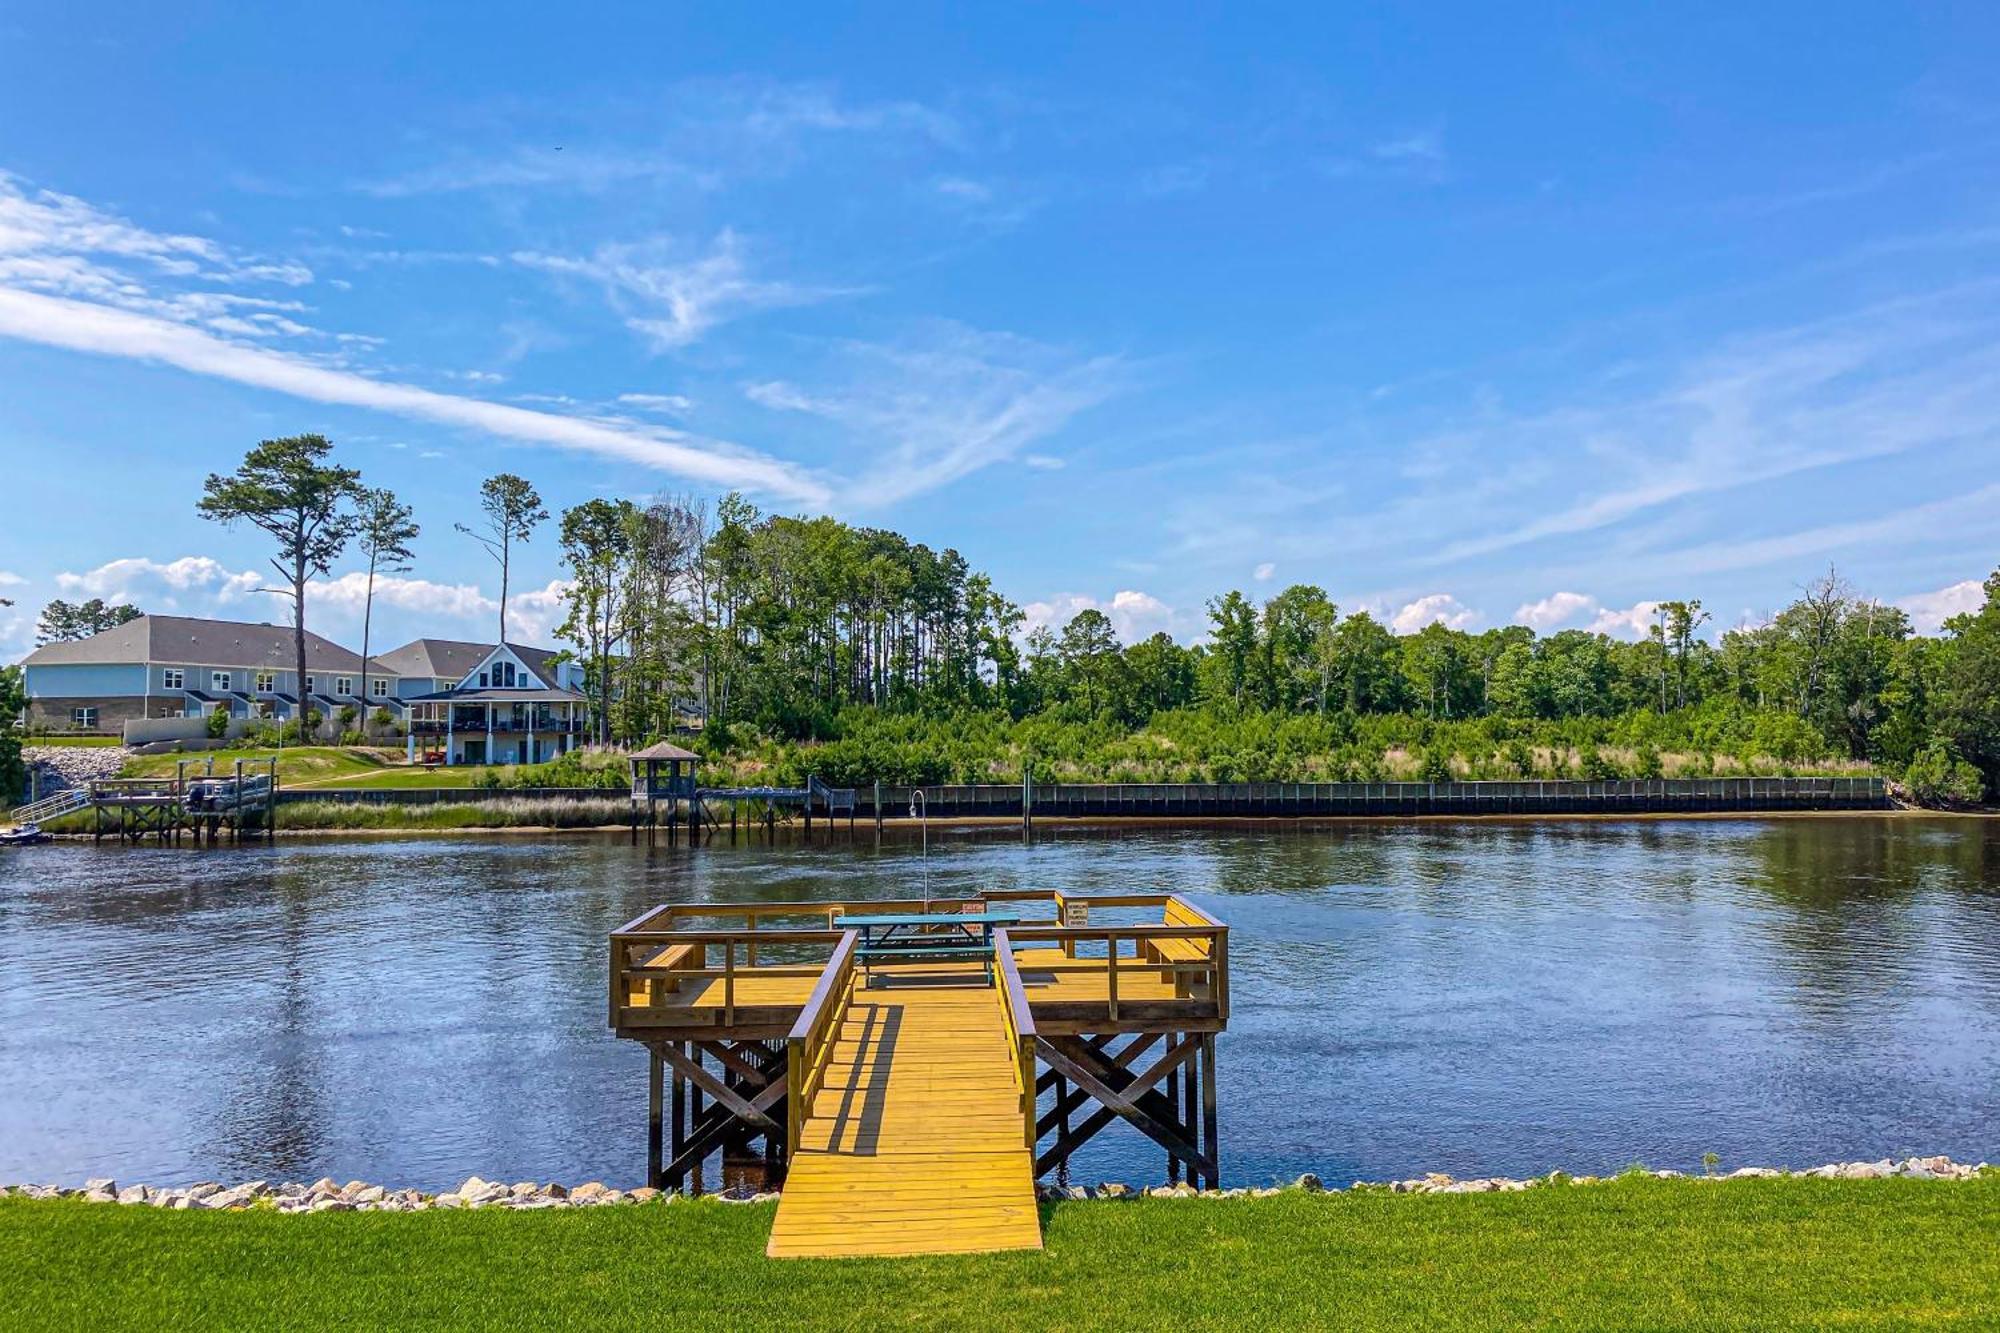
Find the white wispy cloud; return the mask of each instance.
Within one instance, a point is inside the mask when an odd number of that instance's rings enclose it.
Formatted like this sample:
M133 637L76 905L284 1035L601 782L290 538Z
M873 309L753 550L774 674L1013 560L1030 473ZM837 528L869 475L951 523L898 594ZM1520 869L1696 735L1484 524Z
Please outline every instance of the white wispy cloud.
M13 587L24 586L29 582L26 578L10 571L0 570L0 587Z
M1252 577L1255 581L1262 582L1269 581L1274 575L1276 571L1276 563L1267 561L1259 564L1254 568Z
M663 429L618 426L378 380L351 371L325 366L274 349L234 343L182 324L101 305L0 287L0 336L78 351L145 361L317 402L364 408L632 463L712 485L752 489L815 505L826 502L827 487L788 463Z
M1662 566L1682 576L1747 569L1828 557L1853 548L1893 549L1920 540L1936 541L1958 536L1974 540L1991 537L1995 507L2000 505L2000 483L1990 483L1977 489L1859 519L1824 524L1753 539L1715 541L1661 552L1656 557Z
M1516 417L1494 414L1464 429L1484 454L1536 460L1584 494L1566 503L1538 506L1509 526L1449 543L1428 559L1445 565L1550 539L1597 531L1678 502L1917 448L2000 439L2000 322L1992 312L1996 284L1983 282L1902 298L1799 327L1734 338L1675 372L1666 387L1615 402Z
M656 350L670 351L685 348L719 324L762 310L810 304L848 293L835 288L815 288L752 276L746 258L744 244L734 231L724 229L704 253L686 254L669 239L601 246L588 256L574 257L519 250L511 258L522 266L598 284L631 329L645 336Z
M410 170L358 181L354 189L383 199L471 191L565 191L596 194L625 187L653 185L710 192L738 179L776 175L818 161L817 149L838 140L955 152L965 147L966 130L951 113L911 100L855 100L825 83L794 83L746 76L681 81L646 99L608 99L599 102L525 105L498 119L514 142L496 154L480 144Z
M753 402L774 411L804 414L829 422L866 451L862 473L842 486L841 499L860 507L886 505L934 489L1026 451L1117 391L1123 364L1116 357L1076 358L1031 340L939 322L904 343L890 345L849 341L835 345L824 373L834 387L810 388L782 380L749 383L743 392Z
M618 404L646 411L652 411L675 415L685 414L695 406L691 399L683 395L671 394L639 393L620 393L615 400Z

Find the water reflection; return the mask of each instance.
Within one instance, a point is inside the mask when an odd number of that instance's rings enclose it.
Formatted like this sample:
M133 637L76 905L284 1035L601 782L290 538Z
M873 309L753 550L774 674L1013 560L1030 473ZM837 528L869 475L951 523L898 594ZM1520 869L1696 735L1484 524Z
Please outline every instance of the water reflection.
M1231 923L1234 1021L1219 1050L1225 1178L1242 1183L1314 1170L1340 1178L1448 1171L1610 1170L1634 1160L1688 1168L1713 1149L1729 1161L1807 1162L1915 1150L2000 1156L2000 884L1993 821L1847 817L1836 819L1374 824L1100 832L933 829L930 882L940 896L994 888L1179 889ZM52 846L8 853L0 880L0 1178L359 1177L442 1188L471 1172L505 1178L636 1179L643 1156L643 1058L603 1029L603 935L653 902L902 897L920 891L916 841L862 831L827 843L635 847L615 839L376 839L206 850ZM1165 1162L1133 1134L1104 1136L1076 1160L1075 1178L1156 1179Z

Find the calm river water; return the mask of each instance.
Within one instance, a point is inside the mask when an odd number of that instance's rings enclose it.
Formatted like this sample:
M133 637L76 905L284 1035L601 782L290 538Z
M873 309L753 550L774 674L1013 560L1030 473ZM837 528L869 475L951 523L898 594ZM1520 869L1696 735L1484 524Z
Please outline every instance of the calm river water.
M1003 886L1184 891L1232 925L1233 1021L1219 1052L1224 1180L1252 1184L1313 1169L1333 1183L1422 1173L1607 1172L1625 1165L1792 1164L1920 1152L2000 1159L2000 821L1856 816L1812 819L1352 825L1306 829L1043 833L1038 841L933 830L929 877L940 894ZM0 1181L354 1178L441 1189L468 1175L638 1184L643 1172L644 1054L604 1029L604 935L647 905L666 899L866 898L911 890L920 869L913 843L643 849L593 836L307 841L207 851L51 846L0 853ZM1075 1179L1163 1179L1162 1155L1128 1131L1108 1133L1077 1164Z

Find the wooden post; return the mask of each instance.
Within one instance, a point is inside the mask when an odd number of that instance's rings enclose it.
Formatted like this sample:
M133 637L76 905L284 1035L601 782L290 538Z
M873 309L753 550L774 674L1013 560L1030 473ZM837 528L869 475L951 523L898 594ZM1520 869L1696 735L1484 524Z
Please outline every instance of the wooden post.
M1195 1048L1192 1062L1180 1070L1182 1117L1188 1142L1200 1145L1198 1093L1198 1067L1202 1051L1200 1036L1190 1036ZM1203 1185L1198 1166L1190 1162L1188 1169L1188 1181L1198 1189Z
M1209 1188L1219 1188L1219 1136L1216 1120L1217 1100L1214 1065L1215 1053L1215 1034L1209 1033L1201 1036L1201 1100L1203 1124L1202 1150L1210 1163Z
M670 1126L672 1159L678 1160L685 1146L687 1136L686 1111L686 1081L676 1067L672 1076Z
M881 782L878 778L873 784L873 808L875 828L878 840L883 829L884 820Z
M647 1180L650 1187L657 1189L664 1188L663 1125L663 1059L657 1046L648 1044L648 1163Z

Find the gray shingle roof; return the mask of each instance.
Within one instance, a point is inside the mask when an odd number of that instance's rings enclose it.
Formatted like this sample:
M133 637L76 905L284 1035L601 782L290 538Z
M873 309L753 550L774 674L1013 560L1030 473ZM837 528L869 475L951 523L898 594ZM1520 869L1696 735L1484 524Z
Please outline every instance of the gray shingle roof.
M283 670L295 666L294 633L292 627L161 615L146 615L81 641L44 645L24 659L25 665L159 663ZM356 653L308 630L305 637L307 671L360 671L361 659ZM378 655L370 670L390 670Z
M496 644L421 638L375 658L378 667L402 676L459 680L471 672L494 651ZM556 654L554 650L510 644L511 649L524 665L548 683L553 684L554 669L549 662Z

